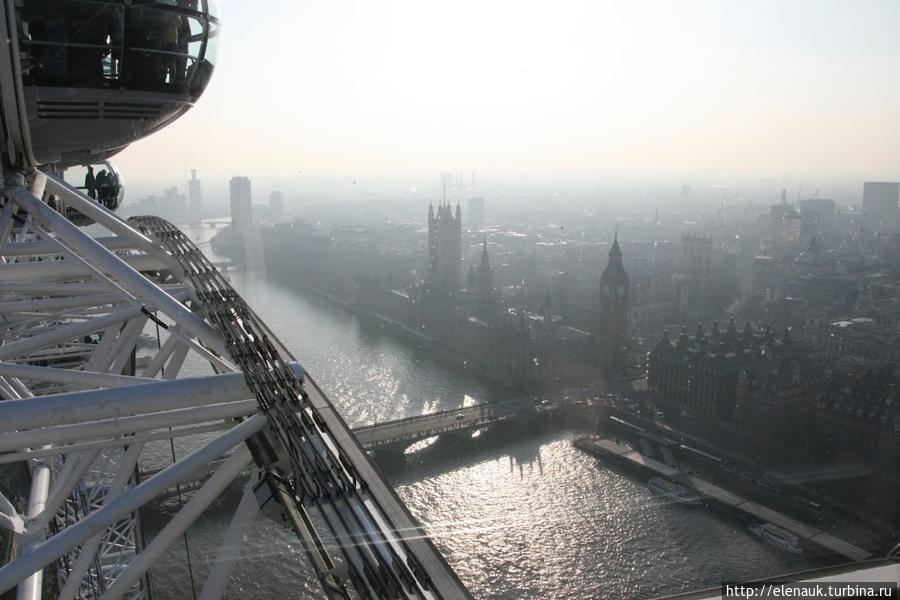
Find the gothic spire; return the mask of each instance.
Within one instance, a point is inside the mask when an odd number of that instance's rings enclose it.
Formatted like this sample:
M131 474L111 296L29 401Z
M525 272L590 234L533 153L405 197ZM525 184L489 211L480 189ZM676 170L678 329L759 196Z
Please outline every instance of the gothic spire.
M621 262L622 254L618 244L617 235L617 228L614 234L614 241L611 248L609 253L609 257L610 261L616 261Z
M611 278L617 280L627 281L627 275L625 271L622 259L622 253L618 244L617 231L616 231L613 242L608 255L608 263L602 274L601 279Z

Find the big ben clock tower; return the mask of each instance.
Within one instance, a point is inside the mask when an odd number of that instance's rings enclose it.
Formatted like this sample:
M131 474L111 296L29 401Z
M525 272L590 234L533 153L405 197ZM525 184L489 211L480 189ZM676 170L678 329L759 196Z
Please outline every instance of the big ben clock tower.
M629 287L629 279L622 262L622 255L619 247L616 233L613 244L610 250L608 263L600 278L600 305L597 332L598 352L601 372L608 378L617 375L624 362L627 321L627 306Z

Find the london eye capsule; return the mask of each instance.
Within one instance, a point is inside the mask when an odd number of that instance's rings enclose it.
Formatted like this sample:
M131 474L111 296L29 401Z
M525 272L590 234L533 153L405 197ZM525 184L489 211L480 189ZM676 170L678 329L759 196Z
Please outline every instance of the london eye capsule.
M64 179L67 183L106 208L112 211L117 210L124 199L125 183L122 175L111 161L107 160L102 162L65 169ZM53 204L55 209L67 216L71 221L80 226L93 224L93 220L67 205L64 199L56 198Z
M211 76L215 59L219 24L216 0L4 0L0 18L8 43L0 44L0 90L2 94L2 117L0 123L6 166L26 171L47 164L59 173L70 166L100 163L131 143L170 123L188 110L203 92Z

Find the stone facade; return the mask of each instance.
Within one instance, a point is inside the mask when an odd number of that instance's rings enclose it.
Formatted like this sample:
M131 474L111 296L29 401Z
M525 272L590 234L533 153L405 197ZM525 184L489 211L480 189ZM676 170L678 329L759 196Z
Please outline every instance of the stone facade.
M666 330L662 339L648 355L648 386L650 391L662 399L679 404L686 410L697 411L727 421L734 421L737 402L738 379L742 371L766 361L785 360L796 352L796 347L787 337L777 337L770 331L753 331L749 323L739 332L732 319L723 332L715 321L708 332L699 324L695 336L689 336L685 327L676 340L671 341Z
M461 210L458 203L454 212L449 203L440 203L436 214L433 207L429 205L428 222L428 264L426 276L426 284L430 294L443 300L449 300L458 294L460 290L461 246L462 235Z

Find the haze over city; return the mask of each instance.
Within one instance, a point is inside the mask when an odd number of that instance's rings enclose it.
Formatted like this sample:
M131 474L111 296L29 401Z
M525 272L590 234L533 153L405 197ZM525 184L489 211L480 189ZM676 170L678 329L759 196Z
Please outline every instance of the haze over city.
M757 181L764 177L822 181L896 178L900 146L900 55L900 5L892 1L628 2L459 2L450 6L410 1L302 3L285 0L267 2L262 12L253 3L222 1L225 25L216 74L199 106L170 127L122 153L117 161L136 187L185 180L189 168L197 168L207 182L225 181L235 173L249 174L287 190L316 187L345 194L397 191L428 184L437 193L437 173L450 168L476 172L487 181L549 182L553 185L635 184L669 180Z
M209 0L0 0L0 134L4 184L0 192L0 600L246 598L522 599L788 597L896 597L900 571L900 191L900 4L895 0L573 0L249 2Z

